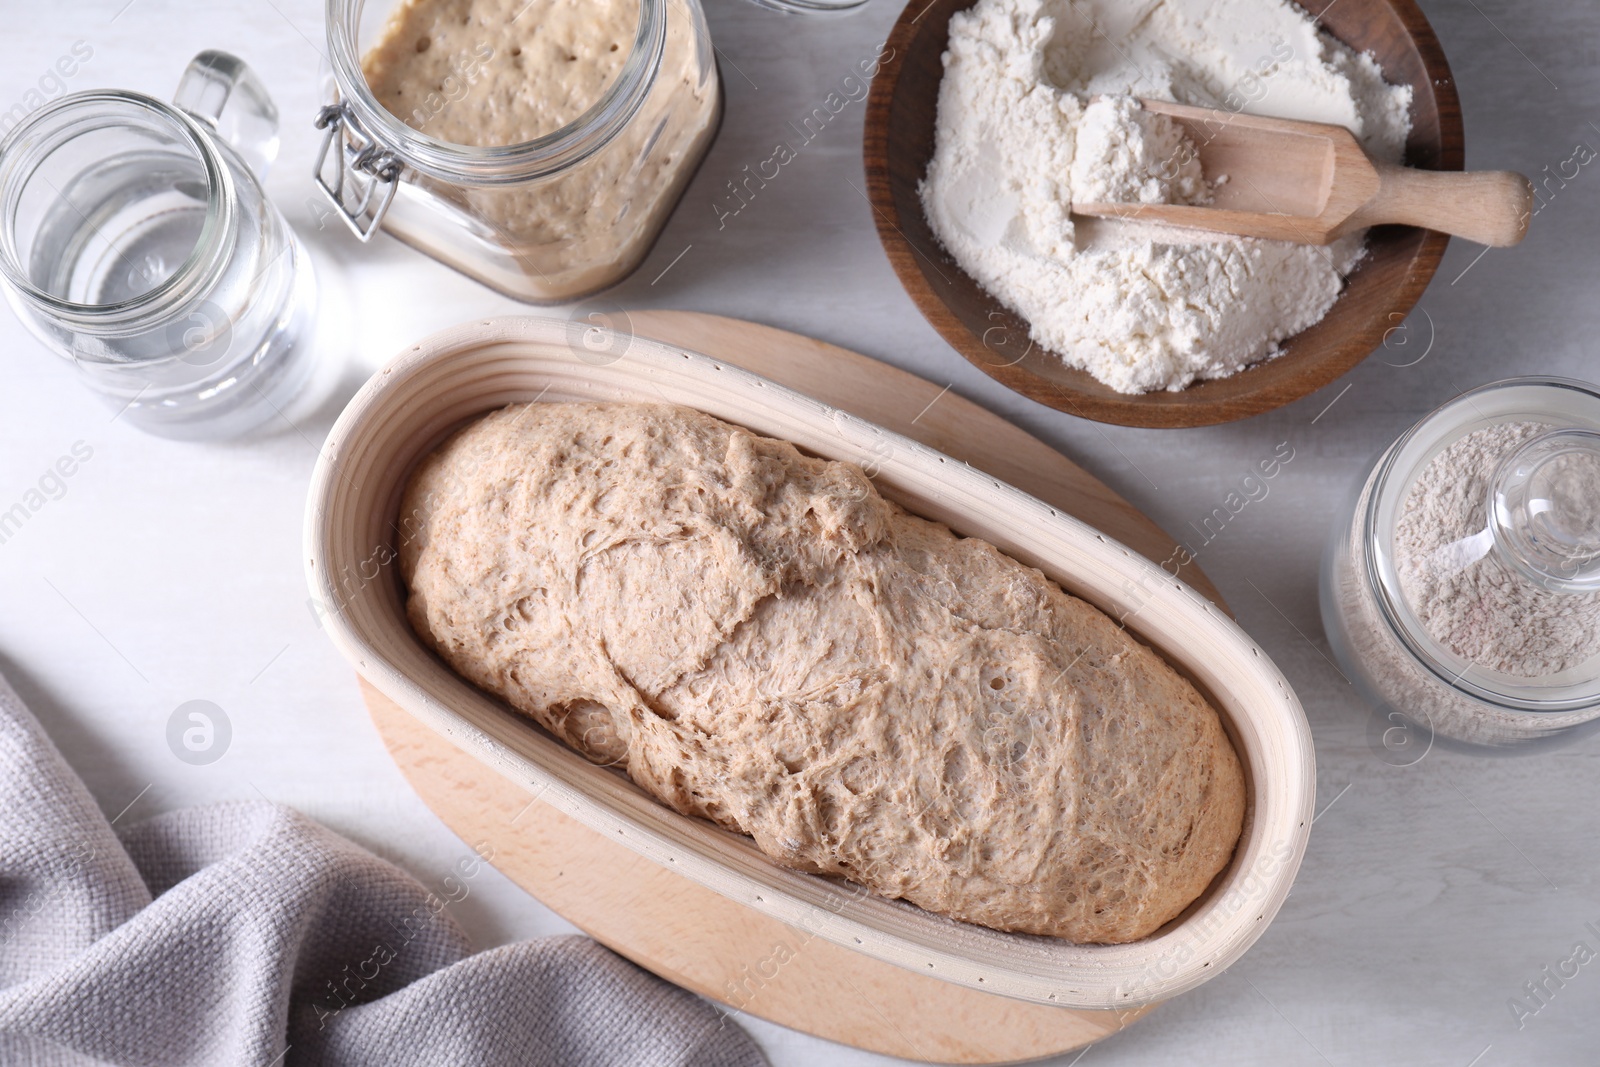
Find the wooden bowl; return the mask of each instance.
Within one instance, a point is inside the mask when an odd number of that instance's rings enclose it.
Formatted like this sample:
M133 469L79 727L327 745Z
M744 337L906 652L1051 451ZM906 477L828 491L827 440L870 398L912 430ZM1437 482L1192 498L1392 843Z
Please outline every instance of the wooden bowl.
M867 187L880 237L901 283L930 323L967 359L994 379L1042 404L1096 421L1143 427L1192 427L1242 419L1285 405L1324 386L1359 363L1405 318L1431 279L1448 242L1447 235L1410 227L1386 226L1369 230L1367 254L1324 319L1282 343L1283 354L1227 378L1197 382L1178 392L1118 393L1031 341L1027 322L1000 304L950 258L929 228L917 190L933 153L938 91L951 14L970 7L974 0L911 0L890 33L868 100L864 150ZM1333 36L1359 52L1372 52L1388 80L1413 87L1412 128L1406 147L1406 164L1423 169L1460 170L1464 159L1460 103L1438 39L1413 0L1298 0Z
M370 380L340 415L313 476L306 522L307 576L327 632L368 683L484 763L484 774L501 773L590 827L744 905L856 952L978 990L1059 1006L1094 1009L1131 1008L1175 996L1219 974L1258 938L1286 896L1306 845L1314 796L1314 760L1307 720L1282 674L1227 614L1159 566L1090 527L965 464L741 369L663 344L591 328L580 353L563 321L514 317L468 323L427 338ZM637 788L620 772L591 764L505 703L467 683L421 645L408 624L395 567L397 532L412 528L398 512L403 482L419 459L462 422L510 402L618 399L680 403L796 444L816 455L873 465L875 485L903 506L965 534L984 538L1116 617L1193 681L1220 712L1246 770L1249 805L1242 837L1230 865L1185 913L1145 940L1125 945L1081 945L1054 938L1004 933L944 918L836 880L787 870L767 860L748 839L674 812Z

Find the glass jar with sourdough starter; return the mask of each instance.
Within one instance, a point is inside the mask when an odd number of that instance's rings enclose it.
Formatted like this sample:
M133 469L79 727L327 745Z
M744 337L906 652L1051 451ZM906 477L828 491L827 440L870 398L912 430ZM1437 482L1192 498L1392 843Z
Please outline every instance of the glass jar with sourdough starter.
M720 119L720 85L699 0L609 0L607 5L558 5L546 0L328 0L329 98L317 121L328 132L314 172L319 185L363 241L381 227L401 240L512 297L531 302L565 302L619 282L642 262L709 146ZM529 125L551 127L533 138L504 142Z
M1379 711L1371 733L1387 760L1415 762L1437 736L1473 745L1504 749L1573 732L1589 723L1600 727L1600 393L1588 384L1558 379L1522 378L1470 390L1423 419L1380 456L1338 518L1324 559L1321 600L1325 629L1344 673Z

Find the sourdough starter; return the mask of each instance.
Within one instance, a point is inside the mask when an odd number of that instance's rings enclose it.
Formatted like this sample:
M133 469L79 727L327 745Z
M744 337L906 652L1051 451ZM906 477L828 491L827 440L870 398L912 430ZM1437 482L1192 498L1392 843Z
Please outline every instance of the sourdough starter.
M548 134L573 121L597 101L615 79L632 46L639 18L639 0L410 0L397 9L381 40L369 51L362 65L377 101L409 125L443 142L484 147L515 144ZM446 82L463 74L474 83L458 100L431 107L427 98L434 93L450 96Z

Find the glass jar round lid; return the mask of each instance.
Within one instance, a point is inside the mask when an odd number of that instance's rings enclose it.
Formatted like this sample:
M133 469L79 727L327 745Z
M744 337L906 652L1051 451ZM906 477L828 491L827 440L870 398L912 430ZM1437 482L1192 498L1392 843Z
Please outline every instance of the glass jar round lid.
M1529 378L1496 383L1465 393L1425 418L1395 444L1381 467L1367 524L1374 578L1396 632L1422 663L1449 684L1483 700L1520 710L1557 711L1600 705L1600 393L1582 382Z

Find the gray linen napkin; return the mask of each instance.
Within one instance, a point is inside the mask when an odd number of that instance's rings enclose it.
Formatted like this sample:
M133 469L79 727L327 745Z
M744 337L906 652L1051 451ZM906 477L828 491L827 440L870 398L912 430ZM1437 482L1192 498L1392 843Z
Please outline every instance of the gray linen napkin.
M766 1061L749 1036L709 1006L582 937L557 937L471 954L466 939L439 899L403 871L288 808L259 801L175 811L116 832L5 679L0 678L0 1064L205 1065L516 1065L520 1067L762 1067Z

